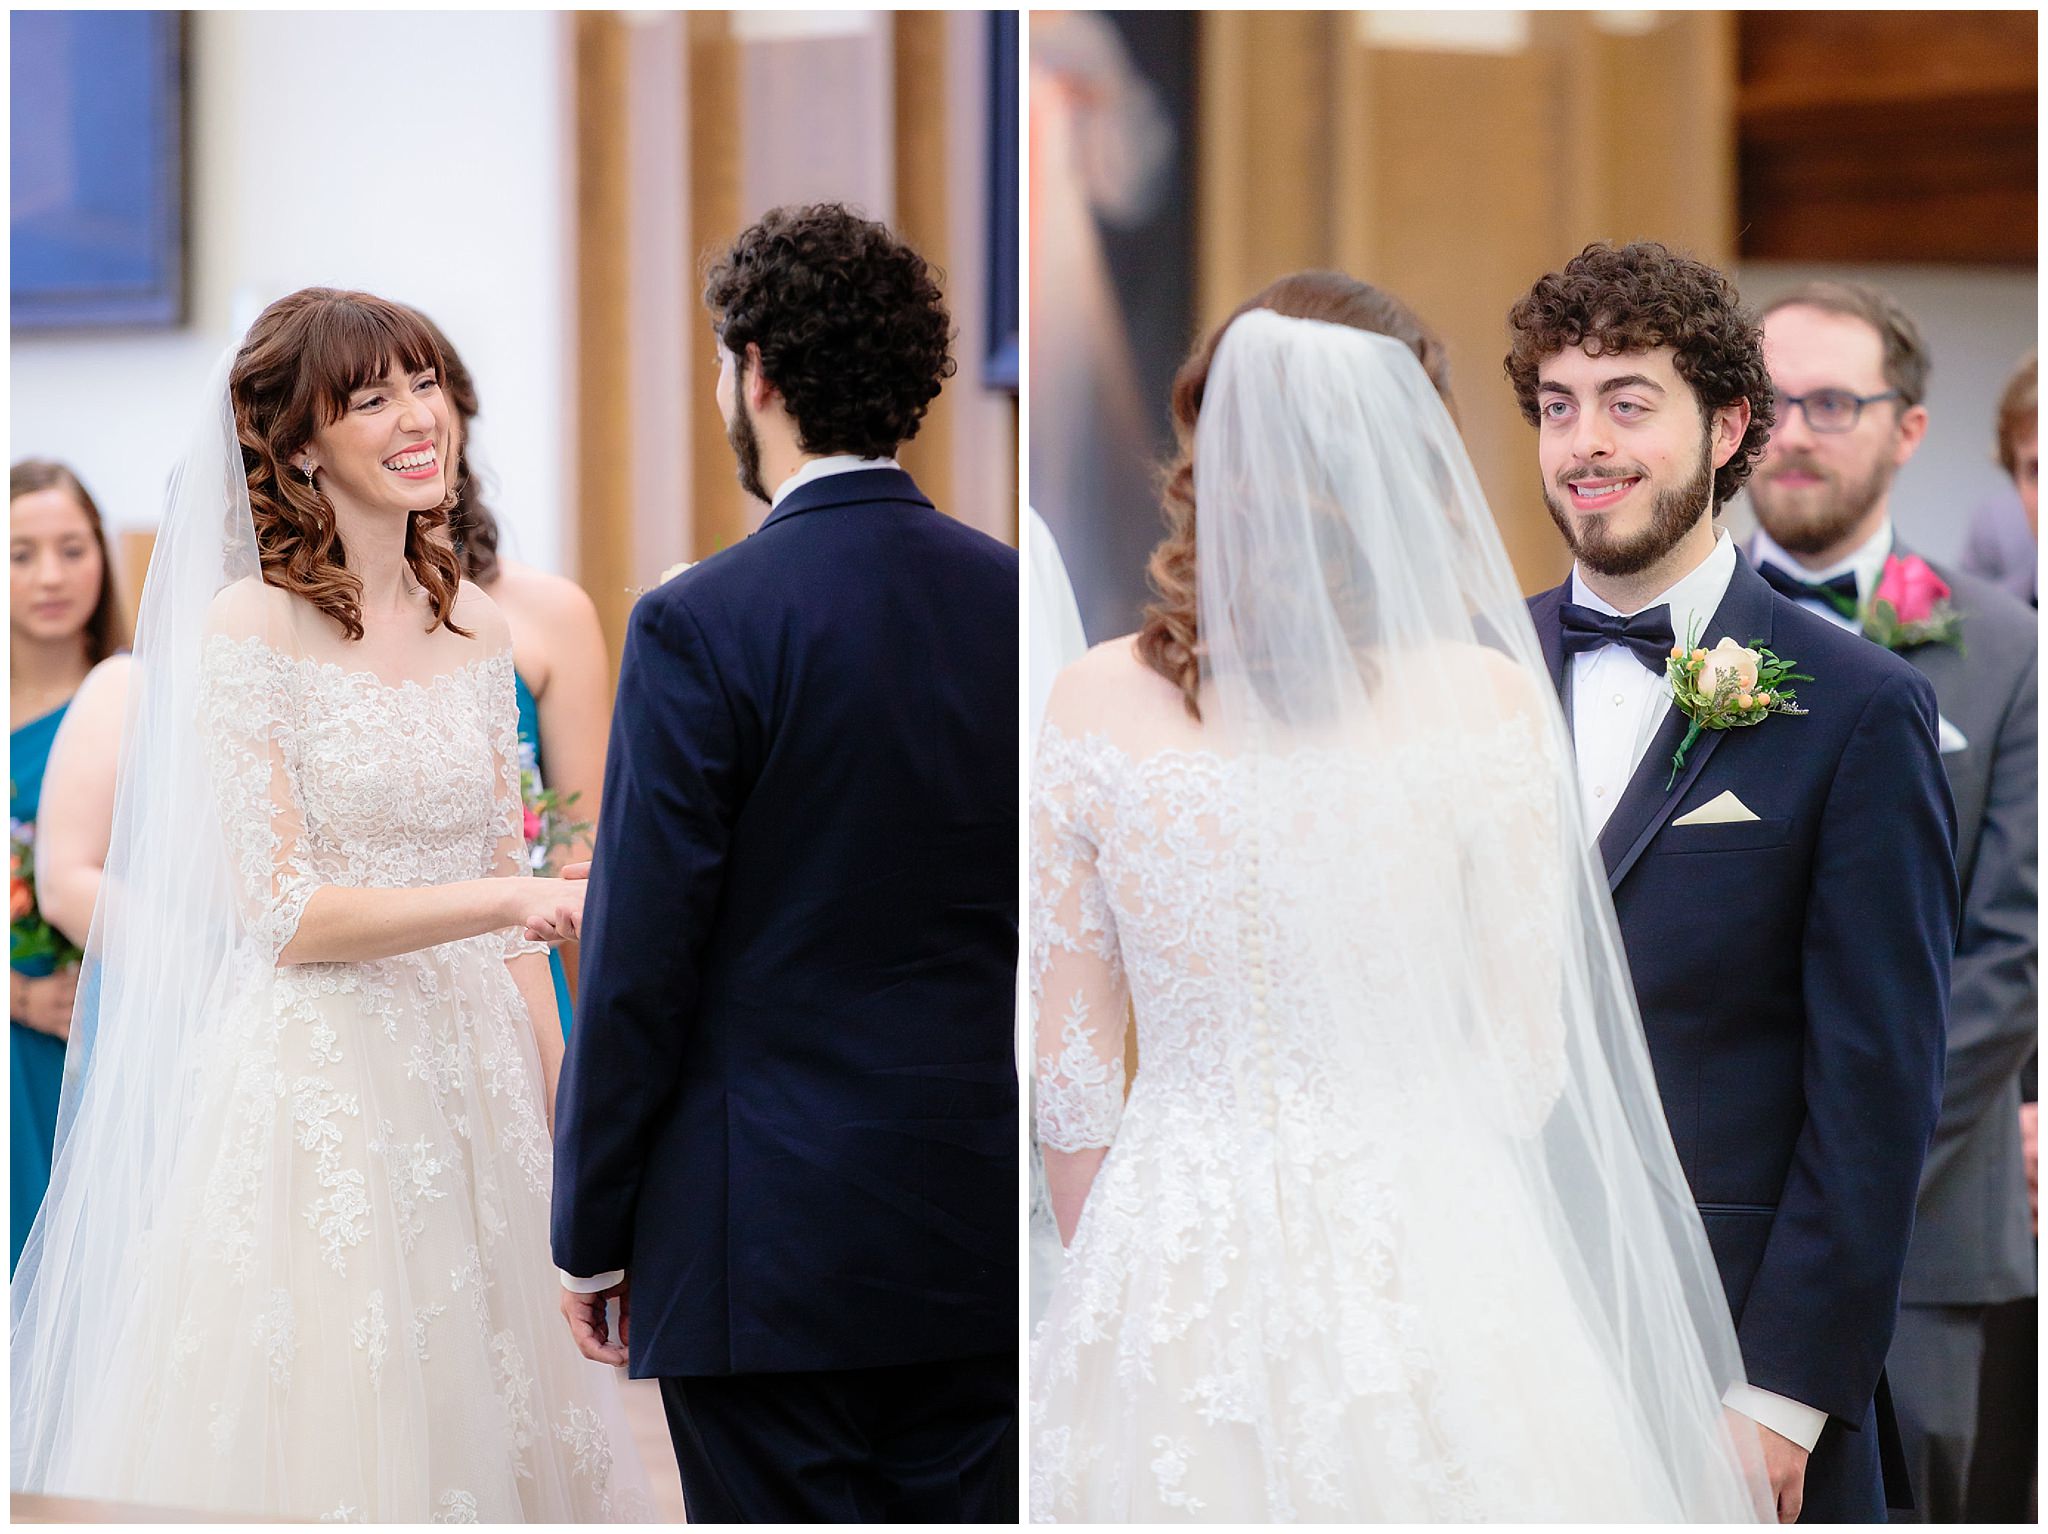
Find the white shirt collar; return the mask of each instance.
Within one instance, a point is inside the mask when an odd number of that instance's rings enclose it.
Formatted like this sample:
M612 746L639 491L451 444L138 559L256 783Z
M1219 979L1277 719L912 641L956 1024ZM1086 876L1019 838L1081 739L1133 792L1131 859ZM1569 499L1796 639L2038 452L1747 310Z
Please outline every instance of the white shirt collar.
M1736 549L1725 530L1718 530L1715 545L1705 560L1659 595L1642 604L1642 610L1668 604L1675 638L1680 641L1703 636L1710 620L1722 602L1736 567ZM1625 616L1586 585L1575 564L1572 579L1572 601L1604 613Z
M1859 602L1867 602L1882 579L1884 568L1893 551L1894 529L1888 514L1866 542L1841 560L1821 569L1809 570L1779 545L1760 526L1756 532L1751 550L1758 563L1771 563L1799 579L1818 584L1847 573L1855 575Z
M860 470L880 468L900 469L900 464L893 457L865 458L850 454L835 454L811 459L779 484L771 498L771 509L778 507L792 491L814 480L833 475Z

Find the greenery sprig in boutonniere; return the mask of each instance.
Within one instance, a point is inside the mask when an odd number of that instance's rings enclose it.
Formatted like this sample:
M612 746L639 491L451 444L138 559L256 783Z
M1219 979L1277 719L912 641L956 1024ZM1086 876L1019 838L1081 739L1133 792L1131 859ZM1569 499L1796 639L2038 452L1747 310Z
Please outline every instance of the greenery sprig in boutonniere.
M1672 770L1666 786L1669 793L1689 751L1703 730L1722 730L1754 726L1773 714L1803 715L1789 682L1814 680L1764 646L1745 647L1725 636L1712 651L1697 647L1695 630L1682 645L1674 646L1666 663L1675 705L1690 719L1689 727L1672 760Z
M1962 652L1961 617L1950 602L1951 589L1918 555L1892 556L1887 561L1868 610L1861 616L1864 635L1895 652L1927 643L1951 644Z

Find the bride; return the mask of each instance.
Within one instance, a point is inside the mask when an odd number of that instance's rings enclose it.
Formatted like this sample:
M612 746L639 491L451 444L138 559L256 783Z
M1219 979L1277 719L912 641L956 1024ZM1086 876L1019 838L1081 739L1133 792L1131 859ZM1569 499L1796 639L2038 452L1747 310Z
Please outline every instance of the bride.
M644 1484L611 1369L581 1359L558 1315L558 1279L548 1257L551 1101L562 1047L545 950L523 932L561 932L584 887L526 878L507 623L460 571L438 528L453 497L454 427L432 339L410 312L365 294L308 288L267 308L209 390L207 418L173 481L144 594L108 866L88 945L59 1116L54 1181L12 1286L12 1483L16 1488L182 1509L355 1521L583 1521L644 1515Z
M1718 1405L1741 1365L1714 1266L1660 1113L1607 897L1587 850L1561 719L1521 596L1443 398L1442 350L1398 301L1334 273L1287 277L1243 307L1182 370L1172 397L1184 453L1167 487L1170 532L1151 564L1160 597L1140 635L1099 645L1057 681L1032 776L1033 983L1039 1130L1066 1259L1031 1352L1031 1509L1036 1520L1749 1520L1769 1515L1757 1446ZM1136 1068L1126 1097L1126 1015L1136 1013Z

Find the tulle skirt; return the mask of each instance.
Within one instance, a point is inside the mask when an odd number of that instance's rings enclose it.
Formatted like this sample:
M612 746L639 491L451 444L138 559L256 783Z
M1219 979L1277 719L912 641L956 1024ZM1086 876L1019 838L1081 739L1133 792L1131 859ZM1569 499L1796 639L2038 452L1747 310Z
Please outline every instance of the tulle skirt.
M1268 1129L1220 1124L1149 1094L1142 1073L1093 1189L1032 1349L1030 1507L1034 1521L1670 1521L1687 1515L1621 1387L1588 1337L1546 1242L1512 1192L1511 1157L1490 1155L1484 1134L1444 1121L1428 1124L1362 1099L1348 1103L1348 1122L1283 1116ZM1741 1516L1741 1490L1729 1475L1729 1516Z
M502 960L502 939L484 937L372 964L287 967L242 986L202 1049L200 1111L181 1143L168 1199L145 1250L136 1252L125 1313L86 1333L105 1349L103 1381L85 1397L47 1489L163 1507L345 1521L596 1521L646 1517L645 1479L621 1411L616 1372L577 1353L559 1311L559 1283L547 1249L551 1152L527 1010Z

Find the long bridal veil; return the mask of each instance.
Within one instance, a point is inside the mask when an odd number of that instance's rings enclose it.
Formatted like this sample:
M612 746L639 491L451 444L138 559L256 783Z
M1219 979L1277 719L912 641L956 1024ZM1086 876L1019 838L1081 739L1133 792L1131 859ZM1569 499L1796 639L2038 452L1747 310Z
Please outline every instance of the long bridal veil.
M228 583L259 574L257 545L229 400L230 347L210 373L203 412L170 483L139 614L108 855L82 968L60 1099L51 1183L11 1283L11 1486L60 1492L75 1488L93 1426L142 1403L96 1400L126 1339L109 1331L126 1314L200 1083L192 1050L205 1022L225 1001L233 974L257 962L260 939L236 921L226 840L220 833L200 735L201 652L210 606Z
M1248 946L1249 963L1302 965L1320 1016L1289 1025L1340 1041L1349 1080L1392 1084L1430 1130L1431 1189L1471 1211L1497 1279L1422 1296L1432 1306L1513 1295L1508 1324L1566 1339L1583 1366L1560 1395L1504 1404L1527 1413L1597 1409L1633 1449L1615 1474L1634 1484L1647 1515L1735 1522L1769 1517L1755 1432L1719 1405L1742 1366L1724 1295L1659 1103L1604 877L1591 851L1561 716L1523 599L1454 423L1409 348L1383 335L1251 309L1232 322L1214 357L1194 434L1199 622L1205 658L1204 744L1248 762L1262 785L1237 833L1263 887L1286 895L1285 957ZM1408 944L1377 942L1371 912L1386 909L1385 860L1345 859L1346 822L1422 829L1395 895L1419 916ZM1384 761L1408 742L1488 771L1334 773L1344 792L1311 797L1289 789L1334 780L1312 764ZM1491 796L1504 771L1530 792Z

